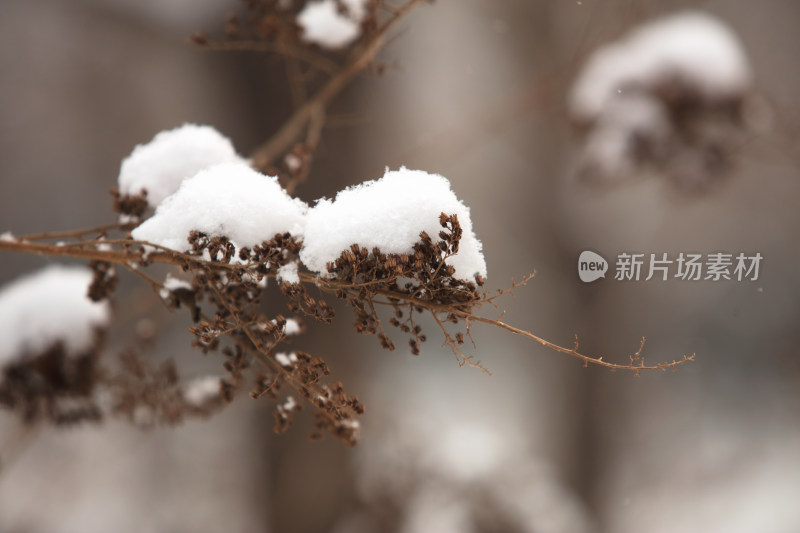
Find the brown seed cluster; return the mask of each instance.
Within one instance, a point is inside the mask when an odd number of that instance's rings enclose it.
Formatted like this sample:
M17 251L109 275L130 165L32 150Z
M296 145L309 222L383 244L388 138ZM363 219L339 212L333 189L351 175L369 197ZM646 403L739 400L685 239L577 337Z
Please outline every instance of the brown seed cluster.
M89 262L88 266L93 272L93 279L88 291L88 295L91 300L97 302L104 300L109 299L116 287L118 282L118 278L114 267L111 263L103 261L94 260Z
M458 252L462 231L456 215L441 213L440 218L441 229L437 242L423 231L411 254L384 254L377 247L370 251L356 244L343 252L337 260L326 265L332 281L328 283L338 297L346 301L355 312L355 331L366 334L375 334L384 349L394 350L395 345L384 330L375 303L387 303L394 309L389 324L409 336L409 345L413 354L420 354L420 344L426 340L420 325L414 321L414 312L421 313L430 306L468 312L481 303L482 295L479 288L484 284L479 275L474 281L464 280L453 277L454 269L446 260ZM452 313L447 317L458 321ZM460 334L461 344L464 334Z
M343 441L352 446L356 445L360 437L360 426L357 418L364 413L364 407L355 396L348 396L345 391L341 382L337 382L331 387L326 385L322 387L322 394L315 397L314 401L319 410L314 416L315 420L314 425L316 429L310 436L313 440L321 438L324 432L328 432Z
M225 359L223 368L227 374L222 386L222 399L229 401L247 380L247 374L252 370L255 375L250 395L254 399L266 397L276 400L275 431L282 432L289 427L295 413L301 410L303 401L315 410L314 437L319 437L325 430L351 445L358 441L358 424L356 418L364 411L357 399L345 393L341 383L329 385L322 380L331 373L324 360L300 351L281 353L278 349L289 340L286 331L287 320L283 315L266 316L259 304L269 278L275 278L280 268L296 260L302 244L289 234L283 234L252 248L236 248L226 237L213 237L194 231L189 238L191 249L181 268L192 277L184 286L161 291L162 299L172 308L185 307L189 309L195 323L190 327L194 346L206 352L221 352ZM305 314L326 323L333 319L333 309L324 301L311 297L301 284L281 282L278 289L287 297L287 307L292 312Z
M364 408L357 398L346 393L341 382L337 382L332 385L322 383L321 379L331 374L327 363L322 359L300 351L276 354L275 361L282 367L280 372L261 372L256 388L251 393L251 397L258 398L266 395L274 399L279 399L282 387L289 386L317 411L313 414L315 431L309 436L314 439L320 439L326 431L350 445L357 444L359 436L357 417L364 413ZM293 414L302 410L302 404L296 401L294 396L289 395L276 407L274 429L278 434L286 431L291 425Z
M143 190L139 195L121 195L118 189L113 188L109 191L113 198L113 211L121 215L125 215L135 220L142 219L148 208L147 193Z
M120 367L110 382L113 400L112 411L115 415L125 418L137 425L145 427L158 424L174 425L181 421L186 410L176 368L174 362L170 361L157 365L146 359L139 356L132 350L125 350L119 357Z
M333 308L323 300L310 296L303 285L283 282L280 286L280 290L287 298L287 306L289 310L295 313L300 313L313 318L323 323L330 324L335 316L335 312Z

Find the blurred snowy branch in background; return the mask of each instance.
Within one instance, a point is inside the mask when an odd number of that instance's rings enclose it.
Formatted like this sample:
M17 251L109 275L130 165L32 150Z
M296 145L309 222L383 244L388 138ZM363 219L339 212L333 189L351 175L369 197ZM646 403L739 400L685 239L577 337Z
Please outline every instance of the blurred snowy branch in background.
M572 88L569 98L569 109L572 117L585 131L586 138L579 171L584 177L602 181L619 181L653 169L686 190L703 190L723 178L734 158L738 147L751 132L763 127L764 114L763 103L752 95L754 85L752 69L736 35L719 20L704 12L683 12L645 23L618 41L601 47L591 55Z

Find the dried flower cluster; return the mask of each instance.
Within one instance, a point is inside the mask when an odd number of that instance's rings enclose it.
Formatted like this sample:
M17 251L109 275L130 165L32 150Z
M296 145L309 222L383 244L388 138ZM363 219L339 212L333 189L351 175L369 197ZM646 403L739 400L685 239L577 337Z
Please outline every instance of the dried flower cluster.
M258 308L268 278L276 278L282 267L296 260L300 245L294 237L284 234L251 249L241 248L237 254L233 245L226 238L211 238L196 232L189 237L192 247L189 256L211 258L200 269L197 262L185 261L180 267L192 274L191 289L181 288L168 292L170 304L189 303L197 323L190 330L195 338L195 346L207 352L220 350L220 338L230 339L231 345L221 351L226 359L224 367L229 376L222 382L228 399L245 381L244 372L252 366L257 367L251 398L267 396L277 400L287 387L317 409L314 425L319 429L313 436L321 436L320 430L327 430L348 443L355 444L358 438L358 425L356 417L364 411L356 398L345 394L341 383L326 384L321 380L331 373L323 359L297 351L286 354L277 349L287 338L287 320L281 315L267 317ZM283 282L279 289L288 298L287 306L291 311L303 313L328 324L333 317L333 309L326 303L310 297L301 285ZM283 431L289 426L292 414L302 407L288 395L276 409L276 430ZM215 312L207 319L197 311L204 300ZM236 257L242 266L231 264ZM228 268L214 268L225 264Z
M120 193L118 189L112 187L111 191L114 201L114 211L128 217L130 221L134 222L140 220L144 215L148 207L148 202L145 191L138 194L130 195L124 195Z
M440 223L443 229L439 234L440 240L435 244L426 232L420 233L420 241L413 246L414 254L383 254L377 247L370 251L355 244L327 267L330 278L336 282L320 282L334 289L337 297L346 301L353 309L356 315L355 330L365 334L376 334L383 348L394 350L395 346L383 329L375 303L388 304L394 310L389 324L410 336L409 345L413 354L420 354L420 343L426 340L420 325L415 323L413 316L431 309L451 309L445 313L447 320L454 322L460 321L453 311L469 314L483 299L478 287L485 282L477 275L474 282L453 278L454 268L445 261L458 252L462 232L457 216L440 213ZM464 343L464 334L457 335L459 345ZM429 304L425 308L420 303Z

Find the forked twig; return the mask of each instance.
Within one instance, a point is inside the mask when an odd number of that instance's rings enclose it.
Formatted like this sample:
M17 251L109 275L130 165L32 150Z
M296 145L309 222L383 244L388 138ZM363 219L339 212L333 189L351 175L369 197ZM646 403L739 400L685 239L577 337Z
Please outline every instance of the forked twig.
M380 27L376 33L356 54L346 65L327 81L319 91L308 101L296 110L293 114L273 136L254 151L251 155L253 164L256 168L263 169L270 166L300 138L303 130L315 115L323 113L329 103L351 82L353 78L369 66L386 43L386 33L423 0L410 0L402 6L396 9L392 16Z

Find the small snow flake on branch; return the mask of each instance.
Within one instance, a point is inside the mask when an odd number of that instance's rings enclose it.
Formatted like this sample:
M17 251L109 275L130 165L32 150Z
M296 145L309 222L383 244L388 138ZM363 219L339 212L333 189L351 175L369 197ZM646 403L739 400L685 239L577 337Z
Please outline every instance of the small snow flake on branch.
M361 32L361 22L366 16L365 4L367 0L343 0L339 2L335 0L312 0L306 4L297 17L297 22L301 29L301 36L304 41L334 50L347 46L358 38Z

